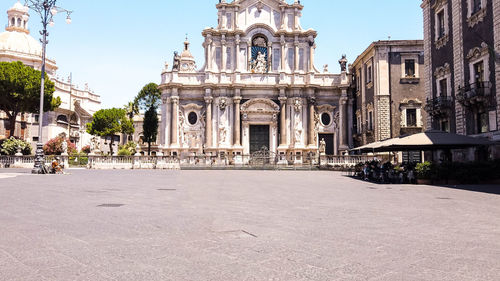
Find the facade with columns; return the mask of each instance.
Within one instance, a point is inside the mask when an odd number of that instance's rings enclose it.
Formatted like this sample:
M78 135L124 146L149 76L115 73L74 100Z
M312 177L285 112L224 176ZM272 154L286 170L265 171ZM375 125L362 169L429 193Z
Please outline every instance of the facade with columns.
M234 155L250 155L265 148L281 156L302 155L318 152L320 140L325 140L328 154L337 154L348 149L348 129L352 127L352 111L348 109L348 93L350 78L346 71L346 59L339 61L343 70L341 74L331 74L325 65L321 72L314 65L315 39L318 33L311 29L304 30L299 22L304 7L297 1L290 5L283 0L236 0L230 3L223 1L216 5L218 13L218 27L203 29L205 56L205 65L198 69L189 49L189 43L186 39L182 54L175 53L172 68L165 66L160 87L162 94L162 117L160 143L166 153L173 155L191 154Z

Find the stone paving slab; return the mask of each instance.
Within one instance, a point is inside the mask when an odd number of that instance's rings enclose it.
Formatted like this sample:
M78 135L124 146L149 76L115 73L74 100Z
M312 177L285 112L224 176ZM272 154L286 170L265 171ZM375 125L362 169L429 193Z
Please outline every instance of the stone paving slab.
M21 280L118 280L227 281L252 280L329 280L500 280L500 195L441 187L404 185L377 185L348 178L334 172L274 171L104 171L70 170L68 175L33 176L26 170L0 170L0 281Z

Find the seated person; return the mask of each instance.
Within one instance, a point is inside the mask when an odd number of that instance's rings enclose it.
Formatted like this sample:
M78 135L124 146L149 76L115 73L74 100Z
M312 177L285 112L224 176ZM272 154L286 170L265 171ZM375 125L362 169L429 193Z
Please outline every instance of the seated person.
M58 157L52 161L51 168L52 168L51 172L54 173L63 173L62 167L61 166L58 162L59 158Z

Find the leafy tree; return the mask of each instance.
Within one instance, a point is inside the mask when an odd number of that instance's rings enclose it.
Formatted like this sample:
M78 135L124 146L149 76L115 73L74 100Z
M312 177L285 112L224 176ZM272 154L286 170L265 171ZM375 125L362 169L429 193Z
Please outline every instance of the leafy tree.
M9 126L10 136L14 136L16 121L18 114L27 113L39 113L40 94L41 82L41 72L25 65L19 62L0 62L0 110L5 112L9 120ZM55 90L53 82L47 79L44 85L44 112L52 111L61 105L60 97L54 98L53 93Z
M94 114L92 122L87 124L87 132L92 135L97 135L103 137L110 137L111 140L109 144L110 148L110 153L113 154L114 136L119 133L128 134L134 133L134 128L132 122L127 118L125 109L114 108L109 109L104 109L100 110Z
M159 90L158 85L154 83L150 83L145 86L142 89L138 94L134 101L138 108L145 111L145 115L143 123L143 138L144 142L148 143L148 155L152 154L151 153L151 143L155 142L157 138L158 132L159 122L157 114L157 108L159 107L161 100L161 94Z
M141 89L141 90L136 97L134 101L134 103L140 110L145 111L149 110L152 107L158 108L160 104L161 100L161 94L159 90L158 85L154 83L149 83Z
M156 141L158 132L159 122L156 107L151 107L146 111L143 126L143 138L144 142L148 143L148 155L151 155L151 143Z

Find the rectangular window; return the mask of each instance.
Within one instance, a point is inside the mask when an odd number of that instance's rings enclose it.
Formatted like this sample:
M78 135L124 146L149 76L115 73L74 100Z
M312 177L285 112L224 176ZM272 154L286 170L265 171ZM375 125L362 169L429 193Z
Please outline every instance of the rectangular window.
M479 113L478 114L478 129L479 129L478 133L487 133L489 130L489 117L487 112L481 112Z
M216 47L216 56L215 54L216 60L216 64L219 70L220 69L221 69L222 62L221 57L221 47Z
M443 79L439 81L440 95L441 97L445 97L448 96L447 85L447 79Z
M292 14L288 14L288 29L293 29L294 25L294 15Z
M39 122L39 114L35 114L34 117L34 122L37 123Z
M406 123L407 127L416 127L417 125L417 110L415 109L406 109Z
M232 14L230 13L226 13L227 21L227 29L231 29L232 27Z
M415 60L411 59L409 60L405 60L405 77L415 77Z
M293 48L289 48L288 51L288 65L290 70L293 71L294 69L294 50Z
M474 64L474 80L477 84L478 81L479 83L485 81L484 72L484 64L481 60L481 62Z
M449 121L446 119L447 120L442 120L440 123L440 127L441 131L447 132L451 132L450 131Z
M231 70L232 68L232 51L231 47L227 47L226 52L226 68L227 70Z
M273 50L273 65L272 67L274 71L278 71L280 66L281 57L280 53L280 49L278 48L274 49Z
M299 51L299 70L303 71L304 69L304 62L305 56L304 52L305 53L303 48L300 48Z
M438 38L441 38L445 36L445 19L444 10L443 10L439 12L437 16L438 20Z
M369 113L369 121L368 128L369 126L369 131L373 131L373 113L371 110Z
M357 81L356 79L357 90L360 91L361 85L360 87L361 83L361 73L359 70L357 73Z
M471 0L473 4L472 10L472 14L474 14L478 12L482 9L482 0Z
M357 119L357 132L360 133L361 133L362 129L362 124L360 115Z
M277 11L273 11L274 19L275 23L277 28L280 29L281 27L281 13Z
M368 66L366 71L367 83L373 82L372 81L372 66L370 66L372 65Z

